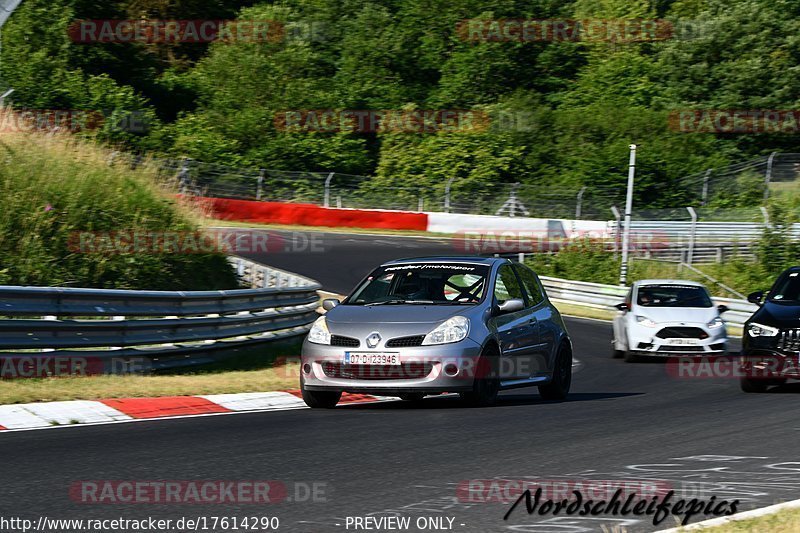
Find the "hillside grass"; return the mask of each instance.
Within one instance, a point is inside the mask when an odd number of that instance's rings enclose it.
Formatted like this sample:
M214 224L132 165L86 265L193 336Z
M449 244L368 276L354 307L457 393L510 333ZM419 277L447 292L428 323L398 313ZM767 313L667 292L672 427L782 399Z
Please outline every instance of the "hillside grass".
M235 274L221 253L178 254L154 253L87 253L74 248L77 232L192 232L201 228L202 216L193 207L180 203L169 183L160 178L155 166L144 163L133 170L124 160L110 165L111 151L88 141L65 135L12 133L0 135L0 278L0 284L166 290L191 290L236 288L238 284Z

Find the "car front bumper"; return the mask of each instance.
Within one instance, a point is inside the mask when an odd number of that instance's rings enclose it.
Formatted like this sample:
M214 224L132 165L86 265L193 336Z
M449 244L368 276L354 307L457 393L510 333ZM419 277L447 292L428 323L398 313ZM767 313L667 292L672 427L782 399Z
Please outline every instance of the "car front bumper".
M723 355L727 353L728 345L727 333L725 327L710 329L705 324L693 323L661 323L654 327L648 327L637 324L630 328L629 333L628 345L631 352L641 355L671 357L678 355ZM695 328L704 332L706 338L662 338L657 335L670 328Z
M305 389L315 391L333 390L346 392L391 395L412 392L435 393L472 391L481 345L468 338L457 343L429 346L394 348L377 350L346 348L311 343L306 340L303 344L300 369ZM357 352L398 353L401 366L370 365L344 365L344 356L347 351ZM457 373L449 375L446 369Z
M747 339L746 332L741 353L739 370L742 376L752 379L800 379L800 352L783 350L777 346L777 339L771 338Z

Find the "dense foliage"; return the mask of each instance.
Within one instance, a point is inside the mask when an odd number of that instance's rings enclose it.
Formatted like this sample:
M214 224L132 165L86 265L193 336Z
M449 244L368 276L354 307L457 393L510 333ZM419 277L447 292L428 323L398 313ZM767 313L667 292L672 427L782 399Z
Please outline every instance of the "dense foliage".
M676 184L680 177L775 150L800 151L796 136L784 134L728 135L677 132L668 127L670 111L688 109L795 109L800 101L796 70L800 57L800 5L790 0L499 0L490 4L473 0L289 0L279 2L220 0L25 0L3 31L2 82L14 89L15 107L65 109L144 110L150 127L145 135L106 129L101 136L135 149L152 150L226 164L290 170L333 171L374 176L381 188L399 186L442 187L447 177L458 176L455 189L476 190L489 184L515 182L575 190L583 185L616 188L624 185L628 143L640 143L637 205L663 207L693 202L698 192ZM66 30L73 19L131 18L204 19L236 17L245 20L276 20L295 30L278 42L193 44L74 44ZM470 42L455 31L460 20L477 18L587 19L665 19L690 23L691 31L676 32L673 38L654 42ZM473 109L501 119L486 131L467 133L289 133L275 129L275 113L303 109L371 109L376 110ZM711 202L727 208L751 203L761 192L722 186L713 191Z

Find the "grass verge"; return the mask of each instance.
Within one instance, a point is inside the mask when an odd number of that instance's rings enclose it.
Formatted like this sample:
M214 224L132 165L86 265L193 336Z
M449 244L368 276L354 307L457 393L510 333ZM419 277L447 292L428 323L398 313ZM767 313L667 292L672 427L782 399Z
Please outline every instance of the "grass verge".
M200 368L181 369L150 375L112 375L31 379L4 380L0 386L0 404L7 404L73 400L93 400L109 398L171 396L273 391L299 388L299 363L297 359L302 341L296 338L249 348L223 360Z
M707 533L743 533L748 532L759 533L763 532L778 533L795 533L800 531L800 509L789 509L761 517L750 519L733 521L723 525L708 528L701 530Z

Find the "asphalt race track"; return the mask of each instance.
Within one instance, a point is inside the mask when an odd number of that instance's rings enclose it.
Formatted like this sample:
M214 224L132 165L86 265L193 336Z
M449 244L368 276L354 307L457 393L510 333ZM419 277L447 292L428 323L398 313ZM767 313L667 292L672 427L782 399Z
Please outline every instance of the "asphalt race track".
M409 516L413 532L417 518L452 520L452 532L598 532L619 524L629 531L651 531L675 526L672 516L655 528L651 516L528 515L521 504L506 521L502 519L512 504L499 492L471 498L458 488L471 480L514 480L580 489L589 486L657 487L676 491L675 497L740 501L739 511L797 498L800 491L800 460L798 456L800 385L788 385L765 395L742 394L735 379L673 377L662 362L627 364L609 356L610 325L598 321L568 319L579 365L568 401L544 402L533 388L504 392L494 408L469 409L450 397L428 398L417 407L400 401L339 407L331 411L293 410L0 434L0 450L3 458L0 515L32 518L171 518L207 516L279 516L279 531L314 532L368 531L348 525L348 517ZM69 487L79 480L279 480L287 486L289 500L271 505L81 504L69 498ZM346 292L374 265L389 258L455 252L446 240L362 235L321 234L324 251L277 252L251 257L319 279L328 291ZM443 531L435 521L424 531ZM308 487L316 487L316 497L308 496ZM510 487L508 481L485 486ZM392 531L387 526L370 531Z

